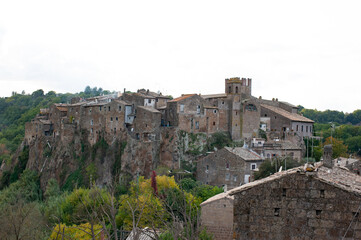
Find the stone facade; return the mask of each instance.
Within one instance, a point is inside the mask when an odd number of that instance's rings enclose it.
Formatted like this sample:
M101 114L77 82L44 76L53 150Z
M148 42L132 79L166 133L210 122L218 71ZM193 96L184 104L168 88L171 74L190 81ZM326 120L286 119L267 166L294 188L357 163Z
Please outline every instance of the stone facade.
M361 196L361 177L341 168L336 167L332 169L321 166L313 172L305 172L302 168L298 168L275 174L269 177L240 187L230 191L229 195L234 196L234 225L235 239L340 239L345 235L347 239L361 239L361 232L360 228L361 220L359 216Z
M298 114L293 112L289 112L279 107L274 106L266 104L261 104L261 118L270 118L270 127L271 131L279 133L279 137L283 139L287 139L287 135L291 133L294 135L298 135L302 137L311 137L313 130L313 121Z
M208 155L204 157L197 162L197 180L203 183L215 186L223 187L230 189L237 187L241 185L249 182L253 180L253 173L259 166L264 160L256 153L248 149L237 147L239 148L232 148L226 147Z
M215 240L229 240L233 239L233 210L234 198L226 193L221 193L207 200L201 204L201 225L206 228L207 232L211 233Z

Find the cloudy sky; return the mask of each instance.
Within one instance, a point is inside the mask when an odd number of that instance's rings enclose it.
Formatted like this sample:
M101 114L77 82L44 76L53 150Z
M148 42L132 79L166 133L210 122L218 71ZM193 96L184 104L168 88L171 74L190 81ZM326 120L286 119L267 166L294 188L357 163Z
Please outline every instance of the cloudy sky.
M360 92L361 88L361 0L334 1L330 0L295 1L289 0L215 1L209 0L153 1L82 1L78 0L66 1L11 1L0 1L0 96L10 96L12 91L31 93L36 90L63 92L80 92L88 85L110 90L135 90L143 88L177 96L183 93L224 93L224 79L237 76L253 78L253 95L269 99L274 97L294 104L320 110L333 109L349 112L361 108Z

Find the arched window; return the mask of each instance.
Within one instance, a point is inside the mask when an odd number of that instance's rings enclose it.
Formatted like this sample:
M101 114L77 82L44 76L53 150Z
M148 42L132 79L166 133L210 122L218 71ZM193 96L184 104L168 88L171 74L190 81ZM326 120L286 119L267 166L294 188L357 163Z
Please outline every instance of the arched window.
M232 89L231 86L229 86L228 93L232 93Z
M235 91L235 93L238 93L238 86L236 86Z

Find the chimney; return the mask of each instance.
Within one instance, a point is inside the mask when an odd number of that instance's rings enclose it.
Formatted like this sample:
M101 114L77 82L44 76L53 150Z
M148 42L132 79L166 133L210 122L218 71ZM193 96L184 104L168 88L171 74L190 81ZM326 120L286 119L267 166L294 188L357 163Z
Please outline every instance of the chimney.
M334 164L333 165L332 152L332 145L328 145L324 146L323 162L323 166L330 168L332 168Z

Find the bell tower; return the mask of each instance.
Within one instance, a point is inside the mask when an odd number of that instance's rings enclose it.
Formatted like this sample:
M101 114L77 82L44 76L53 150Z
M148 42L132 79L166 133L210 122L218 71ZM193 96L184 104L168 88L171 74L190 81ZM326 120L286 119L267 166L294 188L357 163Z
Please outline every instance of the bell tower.
M242 106L241 101L242 83L241 79L238 77L233 77L235 78L225 79L225 92L229 101L229 131L231 135L232 140L240 140L242 135L241 133L242 131L242 121L241 114Z

